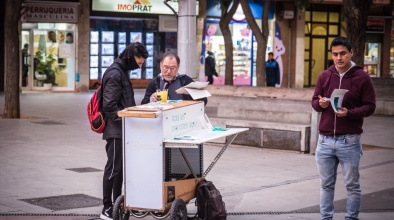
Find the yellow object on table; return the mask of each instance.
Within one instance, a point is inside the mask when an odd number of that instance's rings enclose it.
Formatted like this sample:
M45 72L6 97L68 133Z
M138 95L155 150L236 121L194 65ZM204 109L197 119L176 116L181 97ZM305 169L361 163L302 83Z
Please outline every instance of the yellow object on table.
M157 93L159 103L160 102L167 102L168 96L168 90L164 90L162 91L158 91Z

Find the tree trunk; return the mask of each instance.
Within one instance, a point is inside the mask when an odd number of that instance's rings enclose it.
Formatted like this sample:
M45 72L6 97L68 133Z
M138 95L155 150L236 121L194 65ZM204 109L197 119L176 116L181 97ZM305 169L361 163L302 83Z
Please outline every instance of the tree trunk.
M234 0L233 2L230 0L220 0L221 8L222 12L221 17L219 23L220 28L223 35L225 46L225 55L226 59L225 66L225 85L233 85L233 48L232 35L229 26L229 24L239 4L239 0ZM231 4L231 2L233 3L231 8L232 9L228 10Z
M247 21L256 39L257 45L256 64L256 86L264 87L266 84L266 73L265 58L265 54L267 46L268 34L269 36L268 29L268 15L270 0L266 0L264 3L262 19L262 29L261 31L251 11L247 0L240 0L241 5Z
M357 0L343 0L344 10L344 14L347 20L347 36L352 45L353 55L353 62L363 67L364 63L364 47L366 39L366 32L365 34L367 23L368 13L371 7L373 0L365 0L361 1Z
M4 32L5 58L5 88L4 92L5 96L5 102L4 109L3 118L20 118L20 112L19 89L20 56L19 37L19 28L14 27L20 27L19 20L19 13L21 6L22 0L5 0L5 19Z

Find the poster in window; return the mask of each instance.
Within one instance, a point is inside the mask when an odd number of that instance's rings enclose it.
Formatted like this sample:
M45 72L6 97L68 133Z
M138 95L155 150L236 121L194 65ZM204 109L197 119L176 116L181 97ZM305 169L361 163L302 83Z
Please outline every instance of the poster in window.
M141 38L142 34L141 32L130 32L130 41L131 43L136 42L141 42Z
M99 51L98 46L98 44L91 44L90 47L90 54L93 55L98 55L98 49Z
M126 44L119 44L118 47L118 54L122 53L125 48L126 48Z
M108 67L112 64L114 60L113 56L101 56L101 65L104 67Z
M66 34L65 31L58 31L58 32L57 36L58 40L59 45L61 43L65 43Z
M148 52L149 56L153 56L153 45L146 45L146 48Z
M52 31L48 31L47 34L47 42L50 43L56 43L57 41L57 36L55 31L51 30Z
M130 79L141 79L141 69L136 69L131 71L130 72Z
M75 48L74 44L70 44L60 43L59 46L59 55L58 53L59 58L74 58L75 56Z
M91 31L90 34L90 42L95 43L97 43L99 40L99 35L98 31Z
M98 56L90 56L90 67L98 67Z
M153 68L147 68L146 71L146 79L153 79Z
M90 79L94 80L98 79L98 68L90 68Z
M102 31L102 42L105 43L110 43L114 42L114 32L112 31Z
M72 32L67 32L66 34L66 38L65 43L68 44L73 44L74 42L74 33Z
M114 45L112 44L102 44L101 46L102 50L102 52L101 50L102 55L113 55L114 53Z
M153 33L146 33L146 44L153 44L154 39L152 38L154 38L153 35L154 37Z
M108 69L106 68L101 68L101 77L103 77L105 73L105 71Z
M118 35L118 43L126 43L126 32L119 32Z
M152 58L151 56L147 58L146 61L146 67L153 67L153 56Z

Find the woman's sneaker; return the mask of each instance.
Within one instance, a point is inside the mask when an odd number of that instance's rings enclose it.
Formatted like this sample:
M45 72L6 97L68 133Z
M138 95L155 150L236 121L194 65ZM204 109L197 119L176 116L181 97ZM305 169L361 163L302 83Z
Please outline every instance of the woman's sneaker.
M108 208L103 208L102 212L100 216L101 219L106 220L113 220L112 215L112 210L113 210L112 206Z

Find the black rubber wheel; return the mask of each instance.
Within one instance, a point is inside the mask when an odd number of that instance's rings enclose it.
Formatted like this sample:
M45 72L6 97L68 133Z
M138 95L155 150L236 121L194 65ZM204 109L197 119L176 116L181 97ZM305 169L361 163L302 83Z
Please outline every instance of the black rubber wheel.
M187 210L185 202L181 199L175 199L172 204L170 211L170 219L173 220L187 220L188 218L187 214Z
M113 220L128 220L130 215L130 213L129 211L125 210L124 203L124 196L122 195L120 195L116 200L113 207Z

